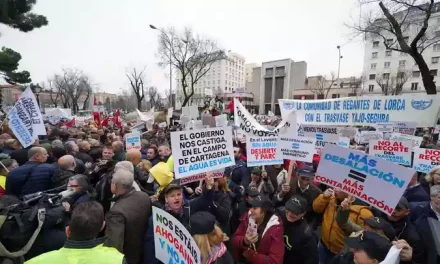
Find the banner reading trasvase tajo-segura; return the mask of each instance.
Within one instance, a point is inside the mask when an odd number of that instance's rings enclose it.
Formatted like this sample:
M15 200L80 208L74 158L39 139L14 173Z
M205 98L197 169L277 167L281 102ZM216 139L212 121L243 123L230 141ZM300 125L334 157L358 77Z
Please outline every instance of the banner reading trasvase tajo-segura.
M283 118L287 117L289 113L296 112L297 122L304 124L335 125L370 125L378 123L387 123L397 121L417 122L419 127L433 127L436 123L440 105L440 95L412 94L392 96L376 96L372 97L366 96L319 100L301 100L279 99L281 113Z

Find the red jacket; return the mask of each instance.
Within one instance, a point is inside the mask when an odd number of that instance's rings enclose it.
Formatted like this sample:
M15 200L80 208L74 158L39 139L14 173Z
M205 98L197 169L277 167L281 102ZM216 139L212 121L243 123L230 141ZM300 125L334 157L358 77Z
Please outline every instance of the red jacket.
M251 248L245 247L243 243L249 221L249 212L247 212L242 216L240 224L232 239L232 244L235 261L242 261L246 257L242 256L245 251L249 251L247 254L246 262L254 264L282 264L284 257L284 249L283 228L281 219L277 216L273 215L267 224L265 229L262 235L256 251Z

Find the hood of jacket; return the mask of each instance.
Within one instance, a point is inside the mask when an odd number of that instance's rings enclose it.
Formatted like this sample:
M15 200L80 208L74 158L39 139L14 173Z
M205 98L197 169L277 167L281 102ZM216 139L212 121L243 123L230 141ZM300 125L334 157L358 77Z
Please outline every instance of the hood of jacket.
M159 184L159 191L160 191L168 185L173 179L173 173L171 172L169 167L167 163L163 162L160 162L150 169L150 173L158 184Z

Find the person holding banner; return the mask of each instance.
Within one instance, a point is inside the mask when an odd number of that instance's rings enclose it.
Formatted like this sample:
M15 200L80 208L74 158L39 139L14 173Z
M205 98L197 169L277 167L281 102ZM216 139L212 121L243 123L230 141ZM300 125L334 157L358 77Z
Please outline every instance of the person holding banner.
M221 228L216 225L216 217L208 212L202 211L194 214L190 217L191 227L190 232L194 240L199 248L201 255L201 264L209 264L213 263L218 264L234 264L234 260L223 242L228 239L221 229Z
M239 262L257 264L282 264L284 259L284 251L283 228L282 221L274 212L272 203L269 198L260 195L249 201L252 208L242 216L240 224L231 241L234 253L234 259Z

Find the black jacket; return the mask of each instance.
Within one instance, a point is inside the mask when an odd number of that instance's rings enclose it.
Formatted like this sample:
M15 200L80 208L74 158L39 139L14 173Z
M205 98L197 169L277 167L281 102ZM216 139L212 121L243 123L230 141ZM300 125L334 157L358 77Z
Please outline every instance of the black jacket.
M51 181L52 179L53 188L55 188L61 186L65 186L68 182L69 178L77 174L72 170L66 170L58 168L53 175Z
M12 159L16 160L20 167L21 166L23 165L29 160L28 155L28 151L34 146L28 146L30 147L14 150L10 155L11 159Z
M94 162L92 158L88 153L84 152L79 152L76 154L76 158L81 160L84 164L88 163L92 163Z
M318 242L313 230L312 229L305 220L299 220L293 223L288 222L285 215L285 210L281 208L280 212L283 223L284 231L285 250L284 257L284 264L296 263L309 264L319 264L318 252L318 248L317 246Z
M405 263L419 264L426 263L426 259L425 250L421 239L415 227L411 222L408 216L396 222L389 222L395 230L397 239L403 239L408 242L408 243L413 249L413 256L411 262L400 262Z
M223 232L230 236L230 226L229 222L232 211L231 209L232 203L231 195L228 193L216 192L215 194L214 192L213 203L208 207L210 208L210 212L215 216L218 223Z

